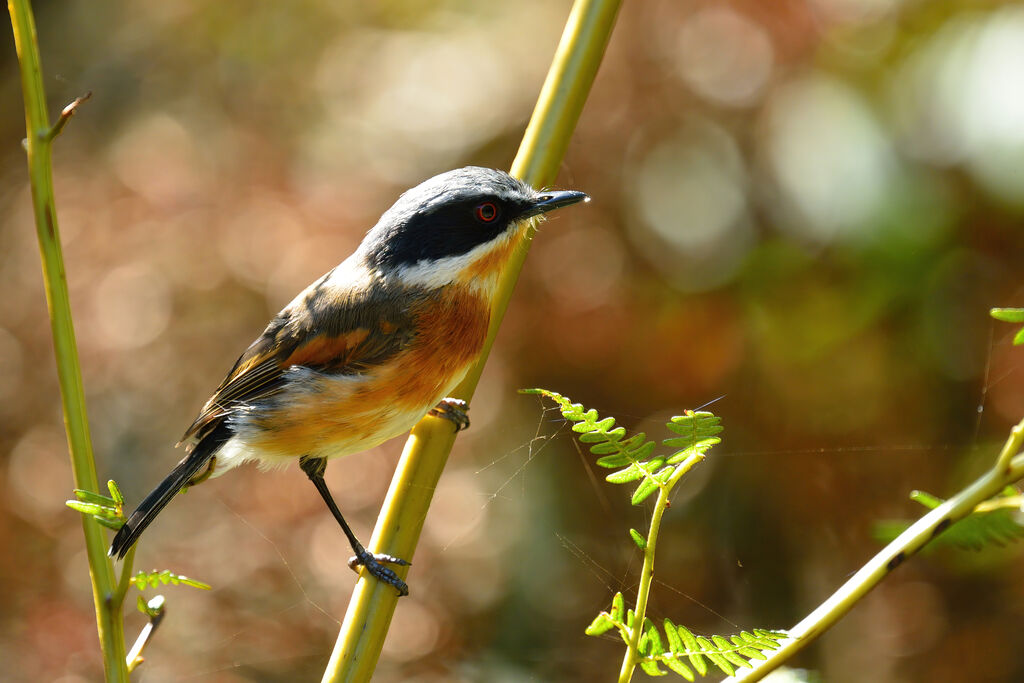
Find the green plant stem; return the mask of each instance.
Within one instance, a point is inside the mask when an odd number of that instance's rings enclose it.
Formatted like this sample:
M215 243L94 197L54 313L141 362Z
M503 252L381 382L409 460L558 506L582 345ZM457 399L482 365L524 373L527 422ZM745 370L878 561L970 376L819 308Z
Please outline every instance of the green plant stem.
M553 182L600 64L622 0L576 0L551 67L510 173L539 188ZM413 556L429 505L455 438L450 422L427 416L411 432L367 548L409 559ZM397 601L394 589L364 575L358 580L333 651L322 681L368 681L373 674ZM528 242L518 250L500 280L492 310L491 323L481 356L454 393L453 397L469 400L474 392L522 266ZM408 569L400 568L403 579Z
M1020 421L1013 429L994 466L969 486L925 515L876 555L821 605L789 631L791 639L769 654L767 660L755 662L753 670L745 670L726 680L734 683L759 681L812 642L843 616L862 598L897 567L952 524L970 514L983 502L998 494L1004 487L1024 478L1024 421Z
M659 494L656 500L645 545L643 564L638 588L633 629L630 633L618 681L622 683L628 683L638 662L642 657L639 651L639 641L643 632L651 584L653 579L655 555L662 517L670 502L671 492L680 479L698 463L704 459L704 454L692 454L678 466L670 479L659 486Z
M619 676L618 683L628 683L641 656L639 652L639 641L643 632L647 606L653 577L656 549L661 521L669 502L670 486L660 486L658 495L653 511L646 543L636 603L634 620Z
M25 101L28 164L34 213L41 256L45 290L51 325L65 426L76 488L99 492L84 401L84 396L54 202L51 155L52 142L74 110L70 109L52 129L49 124L34 20L28 0L8 0ZM115 581L112 564L106 555L106 538L103 528L89 515L80 515L86 543L98 630L107 681L128 681L121 611L114 611L112 601Z

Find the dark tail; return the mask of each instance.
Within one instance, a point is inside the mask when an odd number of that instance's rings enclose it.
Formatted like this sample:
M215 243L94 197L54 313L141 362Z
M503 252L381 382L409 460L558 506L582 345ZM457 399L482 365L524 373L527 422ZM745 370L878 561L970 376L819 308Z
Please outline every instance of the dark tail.
M202 439L156 488L145 497L114 537L107 555L121 559L136 542L140 536L176 494L192 480L207 464L220 447L231 437L232 433L227 424L222 423Z

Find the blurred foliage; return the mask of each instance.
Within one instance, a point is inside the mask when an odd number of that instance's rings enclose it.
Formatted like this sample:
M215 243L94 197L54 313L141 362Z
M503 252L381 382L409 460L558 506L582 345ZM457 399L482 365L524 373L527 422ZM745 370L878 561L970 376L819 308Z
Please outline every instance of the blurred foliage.
M378 675L379 681L596 680L618 657L580 631L610 594L629 587L639 570L634 546L610 541L607 528L644 527L644 510L607 496L585 460L514 388L554 385L643 432L680 406L714 405L733 432L726 450L676 489L655 608L702 632L733 632L735 623L790 626L874 552L873 520L916 515L904 492L918 486L947 494L985 466L991 447L1024 413L1023 354L1011 344L1016 329L988 318L989 308L1024 306L1024 125L1024 3L993 0L731 0L627 2L557 185L586 190L595 201L542 226L473 406L474 427L461 437L439 488ZM92 90L55 147L57 199L100 475L119 479L129 502L138 500L179 456L171 447L238 354L293 294L343 258L401 190L436 172L464 164L508 166L568 11L569 2L168 2L74 1L36 6L51 111ZM345 542L297 469L267 474L247 469L180 497L150 531L140 562L205 577L214 591L181 591L138 671L144 679L314 680L323 669L355 576L344 566ZM62 504L71 487L21 147L24 130L13 45L0 41L0 345L0 543L13 550L0 559L0 658L12 680L95 680L99 662L78 518ZM1024 587L1020 554L988 550L951 559L940 553L910 561L796 663L830 681L1024 680ZM401 444L393 443L332 465L328 482L359 535L371 528Z

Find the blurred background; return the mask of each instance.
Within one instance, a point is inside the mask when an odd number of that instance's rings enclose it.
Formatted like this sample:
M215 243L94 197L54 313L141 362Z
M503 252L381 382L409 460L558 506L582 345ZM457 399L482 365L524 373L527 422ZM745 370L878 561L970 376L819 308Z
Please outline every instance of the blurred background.
M710 403L725 425L724 442L680 487L664 526L651 613L708 633L793 625L878 550L874 522L921 514L906 494L916 487L947 497L985 468L1024 408L1024 351L1010 347L1014 327L988 319L989 306L1024 306L1024 3L977 0L627 1L556 184L594 197L542 225L473 406L473 428L460 437L436 495L378 671L379 681L588 681L613 679L623 652L617 640L585 637L582 630L617 590L632 591L641 563L626 530L646 527L648 508L628 506L628 489L609 486L549 407L515 389L543 385L660 438L666 417ZM116 478L133 505L182 457L172 446L239 353L293 294L346 256L400 191L437 172L467 164L509 166L567 16L569 1L185 2L37 2L37 20L51 113L86 91L94 92L55 146L59 215L100 479ZM168 612L136 681L319 681L355 580L343 536L298 468L266 475L246 467L175 500L143 539L135 566L171 570L213 584L213 592L168 587ZM63 505L72 490L21 143L24 117L12 39L0 42L0 527L0 654L5 680L87 682L102 676L79 519ZM943 551L912 559L792 665L819 672L823 681L1024 681L1024 547L971 552ZM360 537L368 539L402 444L401 439L329 466L327 480ZM145 619L130 612L126 631L133 640Z

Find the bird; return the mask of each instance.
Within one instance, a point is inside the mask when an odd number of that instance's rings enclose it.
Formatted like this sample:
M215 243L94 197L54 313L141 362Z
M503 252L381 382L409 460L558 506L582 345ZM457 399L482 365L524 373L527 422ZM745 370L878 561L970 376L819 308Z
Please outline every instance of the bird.
M451 420L457 432L469 426L466 403L449 396L478 357L484 344L499 275L526 234L528 225L553 210L590 199L585 193L572 190L538 190L500 170L471 166L439 174L404 192L367 233L354 253L294 297L240 356L179 441L186 455L131 513L112 540L108 555L122 559L172 498L181 491L252 460L265 469L297 461L341 527L355 555L348 562L407 596L409 587L388 565L408 565L402 558L368 552L354 534L336 504L323 477L328 460L370 449L407 431L428 413Z

